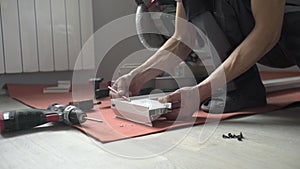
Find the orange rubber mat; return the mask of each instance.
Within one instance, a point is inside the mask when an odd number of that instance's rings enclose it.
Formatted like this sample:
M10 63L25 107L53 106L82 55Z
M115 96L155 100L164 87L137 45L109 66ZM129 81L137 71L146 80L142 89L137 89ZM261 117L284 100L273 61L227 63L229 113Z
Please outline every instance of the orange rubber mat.
M125 139L141 136L177 128L201 124L205 123L207 121L223 120L240 115L248 115L252 114L265 113L280 109L292 103L300 101L300 88L294 88L296 89L286 90L278 92L268 93L267 97L268 105L264 107L244 110L243 111L223 114L208 114L202 111L200 111L194 114L194 121L177 121L159 120L154 123L154 127L150 127L128 121L122 119L116 118L112 110L109 106L111 101L108 99L101 100L103 104L95 106L93 110L87 113L89 117L103 119L104 123L100 123L89 121L86 122L80 126L73 126L75 127L88 135L104 143ZM10 97L18 100L31 107L36 108L45 109L50 105L54 103L66 104L73 99L71 93L49 93L45 94L42 92L45 85L25 85L7 84ZM298 75L300 73L262 73L262 79L269 79L287 77Z

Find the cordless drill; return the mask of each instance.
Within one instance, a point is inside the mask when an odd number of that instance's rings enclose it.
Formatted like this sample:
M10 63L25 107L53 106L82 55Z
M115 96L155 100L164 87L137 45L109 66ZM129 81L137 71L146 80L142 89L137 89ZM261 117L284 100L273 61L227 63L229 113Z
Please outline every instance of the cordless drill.
M0 132L7 132L21 130L29 129L49 122L62 122L69 125L77 125L83 123L87 120L90 120L84 112L80 109L72 105L68 105L66 106L64 105L54 104L45 109L28 109L8 111L3 113L0 112Z

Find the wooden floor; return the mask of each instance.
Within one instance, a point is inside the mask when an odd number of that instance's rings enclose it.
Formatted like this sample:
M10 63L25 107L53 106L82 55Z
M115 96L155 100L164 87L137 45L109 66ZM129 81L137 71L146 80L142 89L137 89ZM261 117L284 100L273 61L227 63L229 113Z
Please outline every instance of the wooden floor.
M201 125L190 128L174 130L142 137L105 144L103 144L89 137L77 130L67 126L58 124L50 124L31 130L0 135L0 169L51 169L55 168L64 169L109 169L191 169L198 169L202 168L213 169L222 168L231 169L235 168L242 169L251 169L255 168L272 169L300 169L300 104L282 110L258 115L248 116L222 121L215 130L210 126ZM20 103L6 96L0 96L0 112L27 107ZM232 139L223 139L221 135L230 133L237 134L243 132L245 138L242 142ZM211 137L208 133L212 133ZM208 134L207 138L204 134Z

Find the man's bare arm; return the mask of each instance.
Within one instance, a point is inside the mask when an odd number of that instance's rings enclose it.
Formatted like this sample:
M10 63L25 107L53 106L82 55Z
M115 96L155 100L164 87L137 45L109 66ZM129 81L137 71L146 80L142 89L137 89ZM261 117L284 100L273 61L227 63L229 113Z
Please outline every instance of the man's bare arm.
M182 61L186 59L191 50L188 46L192 45L187 43L191 43L191 39L194 39L194 37L189 29L191 29L192 25L186 21L186 15L183 6L181 2L177 2L176 16L175 25L175 32L173 36L168 40L164 44L160 49L143 64L136 69L129 73L134 77L134 81L144 83L152 79L163 72L162 70L169 70L178 64Z
M225 72L226 76L227 83L240 75L251 67L259 61L268 51L272 49L279 40L283 21L285 4L285 0L251 0L252 11L255 19L255 26L252 31L248 36L233 52L223 64L219 67L205 80L199 84L199 89L202 94L203 98L200 99L205 99L205 97L209 97L210 90L208 91L213 80L217 80L221 76L223 71ZM226 84L219 84L219 87Z

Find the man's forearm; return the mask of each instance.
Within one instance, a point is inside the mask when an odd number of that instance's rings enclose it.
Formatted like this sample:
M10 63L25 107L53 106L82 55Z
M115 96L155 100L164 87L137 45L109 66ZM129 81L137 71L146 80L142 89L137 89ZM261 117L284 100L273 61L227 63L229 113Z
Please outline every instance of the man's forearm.
M191 49L186 45L182 42L178 40L173 37L171 37L160 49L143 64L129 73L134 77L134 78L142 83L144 83L156 77L157 76L162 73L170 70L188 57L188 55L191 51Z
M252 31L247 37L234 51L221 66L216 69L208 78L198 85L199 89L203 89L207 88L211 90L210 87L212 84L219 85L214 87L221 87L226 84L219 83L223 81L216 82L225 75L227 79L222 82L228 82L234 79L246 71L255 64L256 64L258 60L262 58L268 51L272 49L279 39L283 21L285 1L283 0L263 0L265 1L257 0L251 0L252 10L256 23L255 27ZM210 93L213 91L207 91Z
M186 16L182 2L177 2L176 12L175 25L175 30L174 34L160 49L143 64L131 72L131 76L135 78L142 83L144 83L154 78L163 72L169 70L174 67L181 62L186 59L191 50L188 46L193 46L193 41L196 36L192 24L188 24L186 20Z

